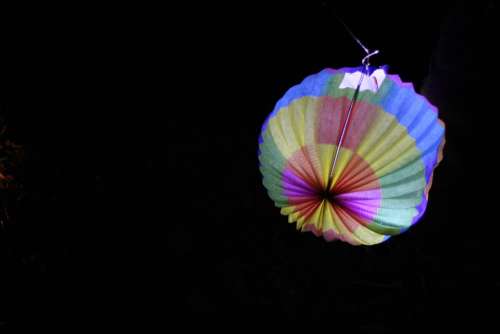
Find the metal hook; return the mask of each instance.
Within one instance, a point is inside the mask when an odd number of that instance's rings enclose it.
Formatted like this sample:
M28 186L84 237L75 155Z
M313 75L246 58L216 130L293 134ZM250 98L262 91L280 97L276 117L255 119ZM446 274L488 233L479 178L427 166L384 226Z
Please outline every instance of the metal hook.
M365 69L368 73L369 64L370 66L369 59L370 57L379 53L379 50L376 50L370 53L369 50L366 50L367 54L362 60L362 65L366 66L365 67Z

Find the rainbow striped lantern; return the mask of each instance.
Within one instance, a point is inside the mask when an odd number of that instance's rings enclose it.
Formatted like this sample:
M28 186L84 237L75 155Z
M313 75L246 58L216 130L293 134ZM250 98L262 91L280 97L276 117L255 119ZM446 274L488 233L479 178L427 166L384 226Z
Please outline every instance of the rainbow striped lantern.
M358 68L327 69L308 77L300 84L288 90L278 102L263 126L259 146L260 169L263 175L263 183L272 199L283 215L287 215L290 223L296 222L297 229L311 232L328 240L341 240L354 245L370 245L377 244L405 231L422 217L426 207L434 169L441 160L444 143L444 123L438 119L437 109L422 96L416 93L412 84L402 82L398 75L388 75L383 68Z

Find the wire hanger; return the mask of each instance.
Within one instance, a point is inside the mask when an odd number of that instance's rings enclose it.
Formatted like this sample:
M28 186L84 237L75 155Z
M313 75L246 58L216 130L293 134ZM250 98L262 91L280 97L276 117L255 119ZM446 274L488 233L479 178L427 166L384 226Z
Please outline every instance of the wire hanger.
M364 57L361 61L362 66L364 66L364 70L361 74L360 79L358 83L348 108L347 113L342 129L341 133L336 146L334 157L330 166L328 180L326 190L328 193L331 190L335 168L337 164L338 158L340 152L340 148L343 143L345 135L347 131L353 107L357 99L361 85L365 75L369 76L370 57L379 54L379 50L371 51L366 47L363 44L354 34L344 22L335 13L334 15L336 18L343 26L350 35L358 45L362 48L365 53Z

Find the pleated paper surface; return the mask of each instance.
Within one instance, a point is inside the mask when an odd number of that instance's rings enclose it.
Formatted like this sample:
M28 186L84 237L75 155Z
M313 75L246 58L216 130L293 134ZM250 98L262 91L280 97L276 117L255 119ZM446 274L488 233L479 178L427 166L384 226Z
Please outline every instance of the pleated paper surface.
M444 142L444 125L438 118L437 110L426 99L415 92L411 84L403 83L398 76L378 72L370 77L365 77L365 81L353 106L347 129L340 148L330 187L327 190L328 178L348 109L361 73L359 68L346 68L338 70L327 69L305 79L301 84L290 89L278 102L274 110L263 125L259 147L260 169L263 175L263 183L272 199L284 215L302 231L309 231L328 240L341 240L356 245L362 244L369 245L380 243L390 236L403 232L420 219L426 208L433 170L440 161Z

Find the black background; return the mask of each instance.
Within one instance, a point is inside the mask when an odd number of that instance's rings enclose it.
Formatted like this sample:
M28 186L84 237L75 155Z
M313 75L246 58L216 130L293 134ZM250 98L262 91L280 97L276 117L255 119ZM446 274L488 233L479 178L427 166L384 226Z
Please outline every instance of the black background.
M484 190L494 188L494 119L486 73L495 64L490 43L497 10L493 2L476 2L469 8L456 2L346 3L311 1L300 4L174 5L163 8L110 7L82 8L29 8L7 15L2 82L2 114L7 120L12 138L26 147L27 155L22 177L26 189L22 200L11 203L14 220L0 231L0 324L5 327L39 326L74 328L85 326L141 326L210 323L310 320L333 327L344 327L355 331L388 332L404 327L423 328L438 321L448 326L473 319L471 315L490 316L480 307L497 296L494 201ZM326 242L311 235L298 233L267 197L258 170L257 141L261 125L285 90L320 69L359 65L363 53L334 17L336 12L368 47L382 50L371 62L376 65L386 64L405 81L410 81L436 104L448 128L444 162L437 169L426 215L412 230L376 247L360 247Z

